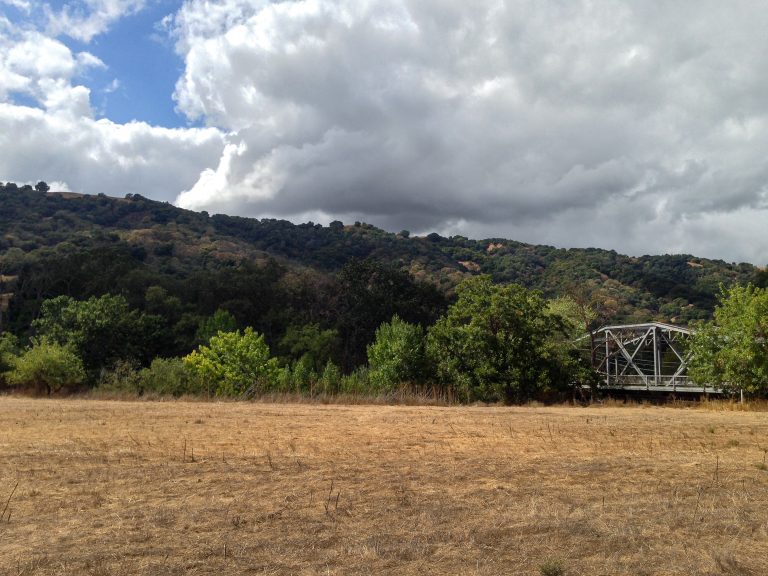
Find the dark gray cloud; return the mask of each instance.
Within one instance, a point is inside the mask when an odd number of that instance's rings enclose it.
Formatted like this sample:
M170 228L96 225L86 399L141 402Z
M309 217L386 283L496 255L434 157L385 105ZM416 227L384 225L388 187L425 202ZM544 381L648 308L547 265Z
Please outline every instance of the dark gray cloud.
M727 4L711 1L658 2L618 0L608 2L399 0L320 0L276 3L221 0L212 12L209 2L188 1L176 18L176 32L187 67L176 88L181 110L229 132L229 145L217 166L177 199L182 206L289 218L364 219L389 228L515 238L566 245L597 245L635 253L686 251L763 263L768 241L760 226L765 221L768 166L761 155L766 146L768 11L761 2L742 0ZM722 227L738 225L742 229L719 234Z
M187 0L167 24L185 64L174 95L180 111L209 128L168 130L139 123L122 125L93 118L89 92L75 81L84 68L106 65L85 51L75 55L48 30L16 30L0 16L0 122L0 172L7 179L36 178L42 157L71 188L93 193L113 188L172 200L185 207L239 214L319 221L363 220L391 229L485 237L498 236L565 246L600 246L634 254L683 252L765 264L768 251L768 165L763 156L768 144L768 8L758 0L682 0L673 3L656 0L474 0ZM86 40L142 6L141 0L90 0L69 15L96 24L71 33ZM8 93L22 93L36 101L36 109L15 105Z

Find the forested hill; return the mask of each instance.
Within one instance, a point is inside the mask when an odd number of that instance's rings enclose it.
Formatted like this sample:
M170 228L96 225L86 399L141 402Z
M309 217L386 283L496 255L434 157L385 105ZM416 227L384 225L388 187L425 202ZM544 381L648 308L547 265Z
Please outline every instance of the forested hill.
M6 304L13 327L18 331L32 319L42 300L61 294L81 298L108 293L122 293L133 305L147 307L147 289L154 286L180 300L180 308L206 314L223 305L239 318L260 316L259 325L272 322L283 327L294 320L283 317L263 299L276 297L268 288L279 280L278 290L291 292L284 298L309 300L329 297L316 292L336 289L325 284L338 280L338 274L350 260L366 260L408 272L420 287L426 281L450 298L452 288L468 274L489 273L497 282L513 282L542 290L547 297L568 294L592 303L606 320L618 322L660 320L684 324L710 316L720 285L760 279L760 271L750 264L733 264L686 255L629 257L602 249L559 249L501 239L473 240L458 236L447 238L434 234L423 237L389 233L363 223L297 224L275 219L254 219L192 212L136 195L119 198L48 192L11 184L0 187L0 293L15 294ZM238 292L238 283L252 283L242 291L265 291L260 304ZM305 321L324 322L304 309ZM287 310L298 310L296 302L290 301ZM266 321L263 312L274 317Z

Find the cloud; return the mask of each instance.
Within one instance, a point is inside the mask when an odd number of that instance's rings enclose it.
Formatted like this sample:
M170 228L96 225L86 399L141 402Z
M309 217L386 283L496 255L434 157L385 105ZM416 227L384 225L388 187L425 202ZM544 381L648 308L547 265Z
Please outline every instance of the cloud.
M88 44L94 37L106 32L113 23L125 16L137 13L144 8L146 0L77 0L64 3L58 11L45 2L43 6L47 21L47 33L53 36L65 35Z
M28 13L31 11L32 3L28 0L0 0L0 4L4 4L12 7L23 12Z
M57 183L58 188L95 193L117 194L138 193L165 200L173 200L180 191L194 184L201 170L215 165L224 145L222 133L212 128L169 129L138 122L119 124L105 119L95 120L90 101L90 90L77 82L77 77L89 68L105 66L103 62L88 52L73 53L64 43L36 31L0 27L0 69L0 76L5 80L0 86L0 175L3 181L35 182L41 179ZM110 88L115 90L119 84L113 83ZM16 101L21 97L25 99L23 104Z
M122 196L128 193L136 193L171 202L182 187L191 185L198 177L200 167L207 165L221 153L221 133L212 129L170 129L153 127L141 122L121 124L63 113L7 104L0 104L0 149L4 151L0 158L0 173L5 181L59 181L73 191Z
M738 0L729 6L712 0L666 3L626 0L604 2L409 0L303 0L275 2L188 0L174 19L173 29L186 66L175 91L180 111L229 133L217 168L205 171L197 182L177 198L180 205L192 208L294 218L310 213L347 220L363 219L393 230L467 230L475 236L503 235L570 246L592 244L636 253L705 250L716 257L764 259L768 239L748 224L728 234L717 234L718 226L763 221L767 204L768 165L762 156L768 142L768 76L764 72L768 13L758 0Z
M186 0L176 14L160 20L151 33L170 34L184 65L174 96L178 110L203 128L167 129L140 122L125 124L95 119L87 72L110 66L87 50L77 52L61 39L66 36L88 44L122 18L146 8L146 0L74 0L59 4L30 0L0 0L28 19L22 23L0 16L0 181L57 180L74 191L141 194L208 211L326 222L364 220L388 229L488 237L497 236L564 246L599 246L633 254L683 252L765 264L768 238L762 231L768 209L768 105L764 55L768 50L768 12L758 0L605 1L500 0ZM119 88L121 79L115 75L111 84L93 88L103 95Z

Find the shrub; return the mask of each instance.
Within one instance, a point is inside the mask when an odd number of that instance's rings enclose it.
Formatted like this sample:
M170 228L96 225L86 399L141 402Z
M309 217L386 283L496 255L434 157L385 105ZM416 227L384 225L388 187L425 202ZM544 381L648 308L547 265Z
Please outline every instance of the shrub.
M197 394L203 391L200 381L185 364L181 358L157 358L152 361L150 367L142 369L138 374L138 383L141 392L152 392L162 395L180 396L186 394Z
M5 332L0 334L0 387L2 387L6 384L7 374L13 367L16 358L18 354L18 343L16 338L13 334Z
M372 389L370 381L370 374L369 369L365 366L359 367L350 374L342 377L340 386L343 393L350 394L364 394L369 393Z
M564 576L566 572L564 565L560 560L549 560L540 566L539 569L541 576Z
M423 329L417 325L407 323L395 315L390 322L382 324L376 331L375 341L367 347L367 352L370 369L370 384L379 391L391 391L404 382L418 382L423 381L426 371L426 365L425 342Z
M237 395L275 390L280 382L280 369L275 358L270 358L269 349L263 336L249 327L242 333L238 331L226 333L220 332L212 338L207 346L202 345L183 359L184 364L188 367L193 375L199 378L205 389L218 395Z
M336 394L339 390L342 376L339 368L332 361L328 360L318 383L321 391L327 394Z
M44 339L34 341L32 346L25 351L14 362L14 367L9 376L10 383L18 387L31 388L45 392L49 395L53 392L68 388L75 388L84 384L86 376L82 361L70 348Z
M122 360L115 363L114 367L110 370L105 369L101 371L98 386L98 390L109 392L121 392L133 394L141 394L141 389L139 376L136 364L131 361L124 361Z

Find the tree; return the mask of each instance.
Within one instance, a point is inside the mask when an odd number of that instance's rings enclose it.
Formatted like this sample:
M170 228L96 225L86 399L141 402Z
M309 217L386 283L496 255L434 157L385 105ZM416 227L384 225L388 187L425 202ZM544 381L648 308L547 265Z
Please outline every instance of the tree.
M746 286L735 285L727 289L722 289L712 322L700 325L691 340L691 360L689 364L689 375L695 382L720 387L732 391L742 390L747 393L761 395L768 393L768 289L758 288L750 284Z
M36 191L43 193L47 193L50 189L50 187L47 183L43 181L39 181L34 187Z
M365 363L367 345L372 342L377 328L396 314L404 320L424 326L431 324L445 308L445 296L433 285L415 281L409 273L382 264L373 260L353 260L346 264L338 275L338 287L336 323L342 343L341 357L344 370L349 372L355 367Z
M331 360L328 360L319 379L318 383L325 394L332 394L338 392L341 383L342 377L340 370Z
M228 311L221 309L217 309L213 315L202 319L199 324L195 337L199 343L206 343L220 332L232 332L236 330L237 326L237 322L234 316Z
M131 309L123 296L104 295L79 302L68 296L61 296L44 301L41 307L40 317L33 322L33 327L39 335L61 345L68 346L81 358L86 369L94 375L100 369L111 366L118 360L134 360L146 362L156 354L157 343L163 339L164 323L160 317L141 313Z
M198 386L198 379L193 377L189 368L180 358L155 358L149 367L141 370L138 374L139 384L142 392L153 392L159 394L169 394L175 396L202 392Z
M23 352L14 362L14 366L9 376L10 383L20 387L32 387L43 390L49 395L64 388L81 386L85 381L86 376L82 361L71 348L46 339L34 340L32 346Z
M6 373L10 371L13 368L14 362L18 354L18 342L16 337L12 333L4 332L0 334L0 385L4 384L6 380Z
M277 386L279 382L280 369L275 358L270 358L269 348L261 334L255 332L249 327L242 332L238 331L225 333L221 332L211 338L207 346L203 345L182 359L192 372L202 380L207 390L212 391L217 395L237 395L252 391L265 391Z
M521 402L553 388L563 388L572 383L557 351L555 336L563 330L557 318L547 313L547 302L539 292L527 290L518 284L494 285L488 275L467 278L457 288L458 299L428 332L428 353L442 382L458 391L467 400Z
M424 331L421 326L407 323L395 315L390 322L384 323L376 330L375 341L367 347L368 362L370 367L369 378L374 387L383 391L391 391L402 383L408 382L413 383L422 382L426 375L426 356Z
M304 357L310 362L313 370L319 372L335 355L339 347L337 331L333 329L321 330L319 324L310 324L302 326L289 326L284 336L280 342L280 349L288 356L293 359L298 359Z

